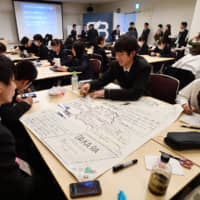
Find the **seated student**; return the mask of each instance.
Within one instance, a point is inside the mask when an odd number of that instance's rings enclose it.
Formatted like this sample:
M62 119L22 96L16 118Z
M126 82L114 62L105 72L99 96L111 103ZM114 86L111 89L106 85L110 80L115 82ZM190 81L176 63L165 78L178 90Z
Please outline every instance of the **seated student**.
M61 65L66 65L68 62L67 55L65 51L64 50L63 45L61 40L55 39L51 42L51 45L52 49L49 54L49 59L48 59L52 64L55 57L56 58L60 58Z
M79 72L83 72L79 75L79 79L89 79L93 78L93 75L90 64L89 57L85 52L85 47L83 42L77 41L73 43L72 49L73 57L66 65L68 66L60 66L60 68L59 69L64 72L72 72L74 71Z
M157 46L153 52L151 52L151 56L164 57L171 57L171 48L168 46L167 45L165 41L161 40L160 40L157 45Z
M102 57L102 70L103 72L107 70L108 66L108 59L105 52L104 48L105 44L105 40L104 36L99 36L97 39L97 43L94 47L94 53L97 54L101 55Z
M56 200L61 199L65 199L62 193L58 189L56 185L54 185L50 179L44 175L45 176L40 176L36 173L31 176L23 173L17 164L16 159L17 155L15 149L15 140L12 133L2 123L0 120L0 189L0 195L3 199L10 200L16 199L25 200L29 199L30 200L36 200L34 199L40 200L48 198L49 199L54 199ZM12 69L14 64L7 57L0 55L0 107L5 104L11 102L16 88L14 81L14 77Z
M148 48L149 50L149 48L144 38L140 37L138 40L138 44L140 48L138 50L138 54L142 55L146 55L149 54Z
M47 46L48 49L51 49L51 43L53 39L53 35L51 34L46 34L44 38L43 43L46 47Z
M74 40L74 39L72 35L70 35L66 40L64 43L64 49L70 49L71 51L72 47L73 44Z
M2 55L6 55L7 48L6 47L3 43L0 42L0 54Z
M181 104L183 108L185 113L188 114L192 114L194 112L200 113L200 79L197 79L195 80L181 90L178 95L176 99L176 103Z
M151 92L149 91L150 75L150 66L143 57L136 55L136 53L139 47L138 46L137 41L134 36L125 35L120 37L120 39L116 42L115 47L116 57L117 61L114 61L109 69L104 73L102 77L97 80L95 80L90 83L83 85L80 92L84 96L91 92L90 96L93 98L102 98L116 100L135 100L139 99L142 95L147 95ZM105 85L116 80L117 80L122 89L102 89Z
M199 31L198 35L193 38L189 40L188 44L191 45L190 50L190 54L195 55L200 55L200 33Z
M19 49L22 51L26 50L29 54L33 56L34 55L36 55L38 51L38 47L27 37L23 37L20 42L22 46L19 46Z
M48 49L43 43L43 39L41 35L40 34L36 34L35 36L34 34L33 40L34 38L34 42L38 49L37 54L36 52L36 56L40 57L40 59L48 59Z
M13 98L13 102L12 103L8 103L1 105L0 110L0 116L3 124L10 130L11 130L14 135L16 141L17 149L17 153L19 153L23 158L27 157L25 155L24 149L27 147L26 145L30 140L24 128L19 121L19 119L25 112L29 110L32 105L33 102L31 97L25 98L23 99L16 95L20 94L18 93L23 93L24 90L28 88L37 75L37 71L34 65L29 61L22 61L13 66L12 69L14 73L15 78L14 83L15 81L16 89L15 94Z

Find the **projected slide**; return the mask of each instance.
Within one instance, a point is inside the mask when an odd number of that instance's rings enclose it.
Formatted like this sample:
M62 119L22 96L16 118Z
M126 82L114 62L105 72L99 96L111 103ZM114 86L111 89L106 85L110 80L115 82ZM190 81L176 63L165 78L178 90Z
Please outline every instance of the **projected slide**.
M35 3L29 3L17 1L14 2L14 3L16 18L19 37L20 40L23 36L27 36L31 38L34 34L39 33L43 35L43 36L47 33L53 34L54 38L56 38L63 39L62 20L62 11L61 4L57 4Z

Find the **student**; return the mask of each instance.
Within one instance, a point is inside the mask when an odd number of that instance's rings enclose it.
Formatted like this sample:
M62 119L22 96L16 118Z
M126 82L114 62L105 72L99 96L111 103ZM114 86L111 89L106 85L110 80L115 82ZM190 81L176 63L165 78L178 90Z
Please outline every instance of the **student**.
M119 39L120 37L120 25L117 25L115 30L112 31L111 35L112 39L112 43L113 42Z
M73 26L73 29L71 31L71 35L74 39L75 41L76 39L77 33L76 28L76 24L73 24L72 28Z
M6 55L7 48L6 47L3 43L0 42L0 54L2 55Z
M167 45L165 41L161 40L160 40L157 45L157 46L153 52L151 52L151 56L164 57L171 57L171 48L168 46Z
M143 57L137 56L136 53L139 47L138 46L137 41L134 36L125 35L120 37L120 39L116 42L115 46L116 58L118 60L113 62L111 67L106 71L100 79L92 81L91 83L88 83L82 86L80 93L84 96L91 92L90 96L93 98L102 98L116 100L138 100L141 96L149 94L150 72L150 66ZM102 89L105 85L116 80L117 80L122 89Z
M90 45L94 45L96 40L98 36L98 33L96 29L94 29L94 24L90 24L89 27L88 34L87 32L88 38L88 42L90 42Z
M34 42L38 49L37 54L36 52L36 56L40 57L40 59L48 59L48 49L43 43L43 39L41 35L40 34L36 34L35 36L34 34L33 40L34 38Z
M184 109L184 113L188 114L192 114L194 112L200 113L200 79L197 79L195 80L181 90L178 95L176 99L176 103L180 104L183 108Z
M154 34L154 38L155 42L156 42L162 39L164 33L163 32L163 26L164 25L160 24L158 25L158 29L155 35Z
M180 26L180 31L178 35L177 39L176 43L177 41L177 46L178 48L183 47L185 47L187 44L187 39L188 33L187 26L187 22L182 22Z
M33 56L37 54L38 50L38 47L27 37L23 37L20 42L22 46L19 46L19 49L22 51L26 50L27 52L28 53Z
M72 35L70 35L66 40L64 43L64 49L68 49L71 50L72 48L72 44L73 46L74 39Z
M60 58L60 64L62 65L66 65L68 63L67 54L64 50L63 45L61 40L55 39L51 42L51 44L52 50L50 51L49 60L52 64L54 62L54 58Z
M3 199L10 200L16 199L25 200L29 199L30 200L41 200L46 198L58 200L59 199L64 199L63 195L54 185L50 179L45 178L36 174L34 174L31 176L24 174L19 167L16 161L17 154L15 148L15 140L12 133L3 125L0 120L0 189L0 194ZM4 56L0 55L0 72L1 70L0 77L0 108L4 104L11 102L14 94L16 86L14 82L14 77L12 69L14 64L9 59Z
M135 25L135 24L136 23L132 22L131 21L130 26L128 30L128 33L127 34L131 36L135 36L136 40L138 36L137 28L136 30Z
M82 72L79 76L80 81L81 80L85 79L89 79L93 78L93 75L90 64L89 57L85 52L85 48L84 43L80 41L75 41L72 47L73 58L66 64L68 66L60 66L60 68L59 69L64 72L71 72L75 71L78 72Z
M138 40L139 49L138 50L138 54L142 55L146 55L149 54L149 48L144 38L140 37Z
M85 42L87 39L87 25L84 25L83 29L81 33L82 38Z
M171 43L171 39L169 37L171 34L171 25L169 24L168 23L165 27L165 31L163 37L164 38L162 40L168 45L172 44Z
M47 46L48 49L51 49L51 43L53 39L53 35L51 34L46 34L43 42L44 45Z
M31 108L33 102L31 97L25 98L23 99L17 95L25 92L23 91L28 88L32 82L37 76L37 71L34 65L29 61L22 61L12 66L12 69L14 73L15 80L14 80L16 87L15 96L14 94L12 103L8 103L1 105L0 112L0 116L3 124L10 130L11 130L14 135L16 141L17 147L17 153L24 156L20 156L26 159L26 152L24 152L24 149L28 149L26 145L29 145L30 140L24 128L19 121L19 118L27 111Z
M188 49L190 49L190 54L195 55L193 56L198 55L200 55L200 33L199 31L198 35L193 38L189 40L188 44L192 46Z
M149 27L149 23L145 22L147 23L144 23L144 29L141 36L145 41L147 43L148 42L148 38L150 31Z
M107 70L108 66L108 59L105 52L104 48L105 44L105 37L103 36L99 36L97 39L97 43L94 48L94 53L97 54L101 55L102 57L102 70L103 72Z

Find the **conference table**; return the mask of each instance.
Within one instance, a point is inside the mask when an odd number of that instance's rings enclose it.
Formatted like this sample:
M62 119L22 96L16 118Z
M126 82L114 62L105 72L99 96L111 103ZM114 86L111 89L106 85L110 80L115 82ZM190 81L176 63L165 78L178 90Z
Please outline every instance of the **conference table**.
M25 60L35 60L40 59L38 58L40 57L36 56L22 57L17 54L6 54L7 58L8 57L14 62Z
M161 57L146 55L141 55L142 57L146 59L148 63L152 64L156 63L160 63L167 62L175 60L175 58L169 57Z
M138 163L135 165L121 171L117 173L113 173L111 169L104 173L104 174L97 178L100 182L102 190L102 194L100 196L92 197L81 198L79 199L108 200L116 200L119 190L123 190L128 198L126 199L149 200L167 200L171 198L181 190L188 183L199 174L200 170L199 165L194 165L191 170L183 168L184 176L173 175L170 182L169 187L165 196L159 197L152 195L148 190L148 184L150 173L150 171L146 170L144 158L145 155L160 155L159 151L163 151L171 154L175 156L179 156L181 154L165 146L153 138L147 142L126 158L122 162L128 161L134 159L138 159ZM77 181L72 175L58 160L48 149L45 145L41 143L37 137L29 130L27 129L28 133L41 154L41 155L51 171L65 195L70 199L69 184ZM80 95L73 93L70 86L67 87L65 87L66 91L64 95L58 96L49 96L47 90L36 92L37 97L39 101L38 103L34 103L32 107L25 115L39 111L44 108L47 109L56 104L80 98ZM166 130L159 134L159 136L165 134L169 130L179 130L179 121L177 120L168 128ZM192 153L185 153L184 156L195 161L192 157L191 159ZM200 151L195 153L195 158Z

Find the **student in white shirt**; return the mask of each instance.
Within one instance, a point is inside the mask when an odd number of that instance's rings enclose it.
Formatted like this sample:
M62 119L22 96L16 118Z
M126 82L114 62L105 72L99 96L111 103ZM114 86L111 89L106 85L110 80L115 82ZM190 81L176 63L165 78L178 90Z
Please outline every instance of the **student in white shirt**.
M200 113L200 79L197 79L192 82L180 91L176 99L176 103L181 104L183 108L185 113L188 114L192 114L194 112Z

